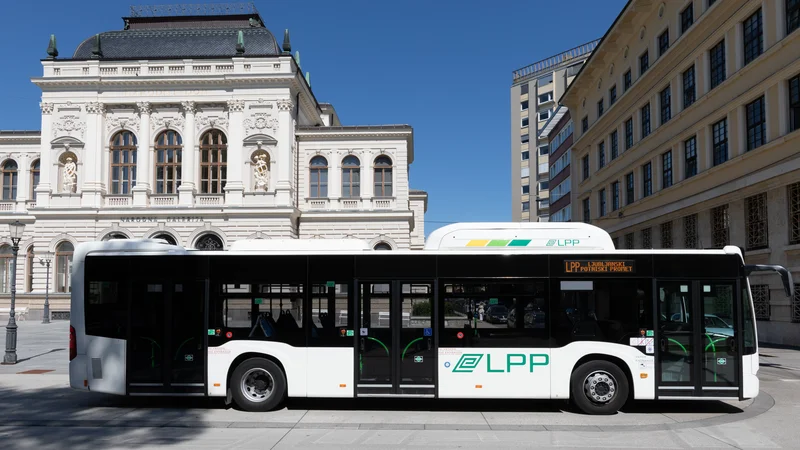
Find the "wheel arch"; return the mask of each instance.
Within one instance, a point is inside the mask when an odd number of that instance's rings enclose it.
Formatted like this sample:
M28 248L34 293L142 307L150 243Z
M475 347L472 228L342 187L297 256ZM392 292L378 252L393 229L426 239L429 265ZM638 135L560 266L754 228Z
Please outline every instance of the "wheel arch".
M245 361L252 358L261 358L269 360L276 364L283 372L286 383L286 392L288 395L289 389L288 390L289 380L287 375L286 368L280 360L272 355L258 352L246 352L237 356L230 365L226 377L226 382L229 391L231 388L231 378L233 373L238 366Z

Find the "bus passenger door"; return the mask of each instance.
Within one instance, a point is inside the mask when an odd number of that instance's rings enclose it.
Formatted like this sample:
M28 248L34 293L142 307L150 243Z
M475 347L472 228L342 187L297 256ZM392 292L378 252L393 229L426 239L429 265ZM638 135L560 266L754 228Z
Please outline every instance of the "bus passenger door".
M659 281L657 294L658 310L658 336L657 357L659 366L657 384L658 397L738 397L740 382L739 360L740 356L737 343L738 334L735 330L739 301L734 281Z
M357 396L386 396L399 395L434 397L435 383L436 352L434 346L433 310L434 306L433 282L404 282L396 281L364 281L358 285L357 313L359 317L356 340L356 385Z

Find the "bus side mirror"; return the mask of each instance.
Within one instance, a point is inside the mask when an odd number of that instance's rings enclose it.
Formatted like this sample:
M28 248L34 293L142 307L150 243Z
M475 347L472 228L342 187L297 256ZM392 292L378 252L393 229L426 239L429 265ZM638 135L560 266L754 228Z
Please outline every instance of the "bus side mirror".
M786 296L790 298L794 298L794 286L791 273L785 268L779 265L745 265L745 275L748 276L754 272L759 272L770 271L778 273L780 275Z

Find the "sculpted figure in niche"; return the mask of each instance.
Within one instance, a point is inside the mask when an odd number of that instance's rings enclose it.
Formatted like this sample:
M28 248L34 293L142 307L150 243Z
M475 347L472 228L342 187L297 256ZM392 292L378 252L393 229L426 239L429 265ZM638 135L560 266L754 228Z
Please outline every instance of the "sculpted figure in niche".
M268 187L268 179L269 173L268 164L266 160L266 155L260 153L256 158L254 170L255 186L255 190L262 190L266 191Z
M67 157L65 161L63 172L63 192L68 193L73 193L76 185L77 173L77 167L75 163L71 157Z

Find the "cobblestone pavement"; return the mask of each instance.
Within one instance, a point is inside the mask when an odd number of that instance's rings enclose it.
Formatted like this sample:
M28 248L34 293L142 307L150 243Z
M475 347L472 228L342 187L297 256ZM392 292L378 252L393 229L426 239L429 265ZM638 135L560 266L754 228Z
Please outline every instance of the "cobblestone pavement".
M796 424L800 415L800 351L762 348L761 393L755 400L743 402L638 402L614 416L597 417L573 413L562 402L410 400L291 400L283 410L258 415L227 408L221 402L202 399L127 398L79 392L68 389L67 367L68 324L62 321L47 325L23 321L19 328L19 363L14 366L0 366L0 404L6 413L0 422L0 440L5 448L193 448L303 448L326 449L382 448L693 448L798 448L800 429ZM3 345L5 328L0 327Z

